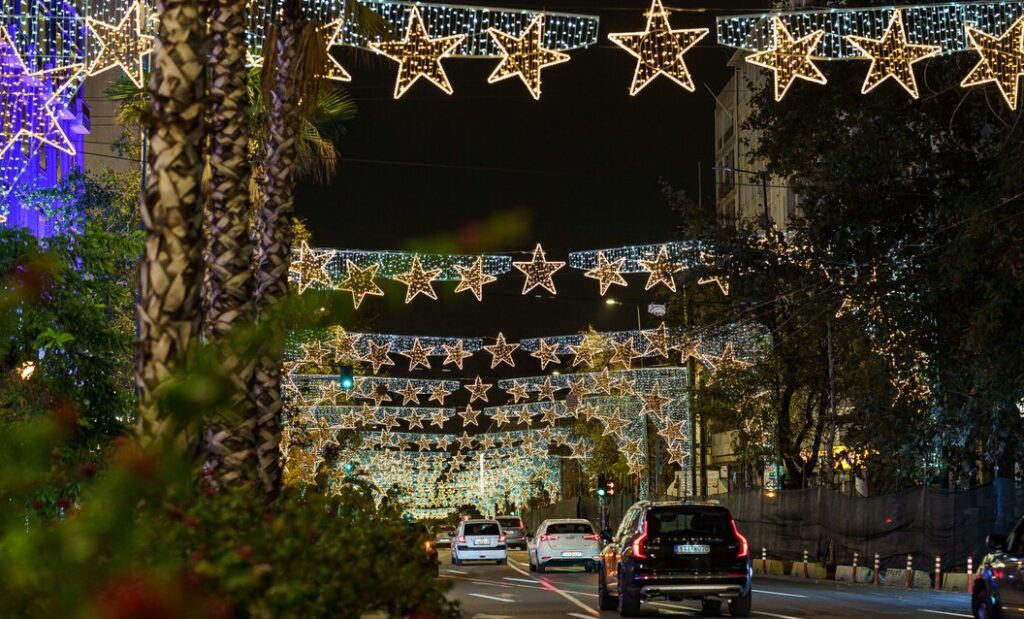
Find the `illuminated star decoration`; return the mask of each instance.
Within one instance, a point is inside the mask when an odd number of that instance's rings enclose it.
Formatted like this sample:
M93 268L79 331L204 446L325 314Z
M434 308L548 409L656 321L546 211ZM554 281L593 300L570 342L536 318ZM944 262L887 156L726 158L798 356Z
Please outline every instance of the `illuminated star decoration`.
M633 346L633 337L630 337L622 342L613 342L612 346L614 350L613 356L609 359L609 365L621 364L628 370L632 360L640 355Z
M505 339L503 333L499 332L496 343L492 345L486 345L482 347L492 355L491 369L493 369L503 362L512 367L516 366L513 358L512 353L519 348L520 344L508 344Z
M324 74L316 76L325 79L344 82L351 82L351 76L348 72L334 57L330 52L331 47L341 45L340 39L343 35L344 18L329 22L318 29L318 33L324 40L327 58L326 71Z
M363 269L347 258L346 263L346 277L338 286L339 290L352 292L354 308L358 309L365 295L383 296L383 290L373 281L380 267L379 263L375 263Z
M419 256L413 256L412 263L409 271L404 273L394 275L393 279L398 281L407 285L405 300L407 304L414 299L417 295L422 294L436 300L437 296L432 286L431 281L441 273L441 269L423 269Z
M538 401L547 400L554 401L557 388L555 386L551 381L551 377L547 377L544 382L538 386Z
M419 338L415 338L413 342L412 348L405 350L399 351L399 354L409 359L409 371L412 371L421 366L427 369L431 368L428 356L434 353L434 347L423 347Z
M530 399L525 385L521 384L518 380L513 380L513 386L506 391L513 399L514 403L518 403L522 400Z
M153 37L145 34L142 2L132 2L127 11L116 26L87 17L87 26L96 38L100 47L95 59L89 66L88 73L91 77L118 66L138 88L143 86L143 57L153 51Z
M580 344L577 346L568 345L569 350L575 355L573 360L572 367L582 364L593 367L595 355L601 351L591 346L589 338L584 337Z
M681 270L682 266L672 261L668 255L668 251L667 246L661 245L654 261L641 259L637 262L650 273L644 290L648 290L660 283L664 285L674 292L676 291L676 286L674 278L674 273Z
M627 286L627 282L621 274L621 270L625 261L625 257L621 257L613 262L608 260L603 251L599 251L597 255L598 265L584 273L585 277L595 279L599 281L601 296L605 295L610 285L616 285Z
M478 301L482 301L482 287L497 280L497 277L483 272L483 266L482 257L477 257L472 266L468 267L463 267L459 265L452 266L460 275L460 281L455 289L455 293L466 291L471 291Z
M645 356L655 352L663 358L668 358L669 354L669 335L664 322L656 329L649 331L643 331L642 335L647 339L648 343L647 347L643 353Z
M444 405L445 398L453 393L453 392L447 389L443 381L439 381L431 391L427 402L436 401L442 406Z
M713 283L717 285L724 296L729 296L730 285L728 279L722 276L717 276L715 277L703 277L699 279L697 283L700 285L704 285Z
M474 410L471 405L467 405L465 410L457 414L463 419L463 426L478 425L477 417L480 415L480 411Z
M297 286L299 294L305 292L312 284L317 283L326 288L330 288L332 283L329 275L325 269L327 265L333 257L335 252L331 251L314 252L305 241L301 241L298 256L290 263L290 270L298 274L298 281Z
M660 418L664 412L664 407L671 403L674 399L661 394L659 385L656 381L649 392L642 392L638 394L643 403L642 410L651 413Z
M537 15L518 38L493 27L487 30L504 55L500 62L488 79L488 84L516 76L522 80L535 100L539 100L541 93L541 70L545 67L569 61L570 55L542 47L544 16Z
M705 361L710 365L713 373L723 369L735 368L740 369L748 367L754 364L734 356L733 346L732 342L727 342L724 347L722 354L716 357L712 356L705 357Z
M629 93L635 95L659 75L664 75L691 92L696 88L683 58L685 53L709 33L708 28L684 29L671 29L668 12L663 6L661 0L653 0L647 16L646 30L642 32L622 33L612 33L608 35L611 41L638 59Z
M430 425L442 428L447 419L446 414L442 411L436 411L431 414L430 420ZM433 394L430 398L433 399Z
M443 363L443 365L454 364L461 370L463 367L463 360L472 356L472 352L464 351L463 346L463 340L459 339L454 345L441 344L446 354L446 358Z
M674 347L675 350L679 350L681 353L681 363L686 363L691 358L699 360L701 356L698 351L698 349L702 341L699 339L691 339Z
M466 390L471 393L470 402L471 403L477 400L488 402L487 393L494 384L484 384L482 381L480 376L478 375L473 383L465 386Z
M75 65L33 73L29 72L5 26L0 28L0 84L0 157L24 138L38 140L72 156L76 151L59 123L54 105L60 92L78 75L81 65ZM48 80L54 83L53 88L47 85Z
M913 64L923 59L937 55L941 52L941 46L933 45L909 44L900 10L896 8L881 39L873 39L850 35L845 36L848 41L867 55L871 60L871 65L862 87L862 94L868 93L890 77L897 82L915 99L919 96L913 69Z
M461 34L431 39L428 34L423 22L418 6L412 6L405 38L401 41L370 42L370 47L399 63L399 69L394 91L394 99L400 98L420 77L424 77L447 94L452 94L453 90L440 60L451 53L463 40L467 35Z
M386 342L382 345L372 340L368 342L369 348L368 352L362 359L372 365L374 374L378 373L380 367L386 365L393 366L394 362L390 359L389 355L391 347L391 342Z
M532 254L532 260L528 262L513 262L513 266L526 276L522 291L524 295L534 288L541 287L553 294L557 294L553 281L552 275L564 266L566 262L558 261L547 261L544 250L538 243Z
M1017 108L1019 89L1019 79L1024 72L1024 16L1021 16L1005 31L998 37L990 35L969 25L965 28L971 46L981 57L978 63L964 79L961 83L962 88L994 82L1011 110Z
M560 364L561 362L557 354L560 344L556 342L549 345L542 337L539 341L538 350L530 353L530 356L538 359L541 364L541 370L544 370L549 363Z
M811 55L824 34L824 30L817 30L799 39L795 39L778 16L773 16L773 24L774 43L770 49L752 54L745 59L749 63L769 69L774 73L774 95L776 101L781 101L790 87L798 78L818 84L826 84L826 78L812 60Z
M500 427L510 422L509 415L507 411L503 408L499 407L495 412L492 417L493 421Z

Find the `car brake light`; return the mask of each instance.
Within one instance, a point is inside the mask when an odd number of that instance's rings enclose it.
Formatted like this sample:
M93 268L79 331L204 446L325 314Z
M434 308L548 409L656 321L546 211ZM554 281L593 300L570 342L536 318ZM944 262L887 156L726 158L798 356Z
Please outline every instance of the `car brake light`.
M596 534L584 534L583 537L584 540L591 540L595 541L599 540L599 536Z
M458 541L461 543L465 543L466 541L466 537L463 535L462 535L458 537Z
M429 551L433 550L433 543L429 540L425 542L425 550L429 552Z
M644 559L649 558L644 551L644 544L648 536L648 525L645 520L643 533L633 541L632 547L632 551L635 558Z
M539 539L540 542L552 541L557 540L557 536L554 535L542 534Z
M739 544L739 550L736 558L743 558L749 556L749 545L747 540L739 531L735 520L733 519L731 522L734 533Z
M499 541L500 543L504 543L506 540L506 535L503 534L499 536Z

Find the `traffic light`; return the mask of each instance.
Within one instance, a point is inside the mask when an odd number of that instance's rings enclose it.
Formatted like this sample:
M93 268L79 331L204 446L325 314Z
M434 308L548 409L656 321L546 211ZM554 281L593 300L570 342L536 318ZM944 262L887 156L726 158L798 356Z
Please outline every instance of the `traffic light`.
M606 475L602 473L597 475L597 495L600 497L604 497L607 493L608 488Z
M341 366L339 370L339 385L342 390L348 391L354 389L354 379L353 368L350 364L345 366Z
M615 485L614 481L609 480L607 483L607 495L612 496L615 494Z
M344 464L343 468L345 473L350 474L355 470L355 463L351 462L347 462L349 463Z

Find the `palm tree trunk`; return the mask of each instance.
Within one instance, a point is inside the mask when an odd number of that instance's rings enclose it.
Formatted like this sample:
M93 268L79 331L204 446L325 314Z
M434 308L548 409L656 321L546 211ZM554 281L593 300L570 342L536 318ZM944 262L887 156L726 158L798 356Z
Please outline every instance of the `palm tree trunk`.
M298 72L300 68L299 44L305 22L298 0L287 0L284 4L277 31L273 58L264 57L265 67L272 80L269 103L270 113L266 157L263 164L265 174L263 204L257 211L255 221L258 239L256 274L256 309L260 320L266 320L275 306L287 297L291 245L295 176L296 146L300 121ZM282 331L274 326L270 337L266 338L257 362L252 391L257 406L257 451L261 483L268 496L274 496L281 488L281 470L280 453L282 398L280 394Z
M206 269L204 286L206 305L204 334L208 340L219 343L223 369L232 380L234 408L240 420L234 427L215 425L207 434L207 451L213 460L217 477L224 483L245 482L248 478L248 459L255 446L255 405L248 392L256 360L230 337L236 326L247 324L253 318L252 245L249 228L250 208L249 195L248 122L246 110L248 103L247 71L245 62L246 0L213 0L210 22L212 41L210 56L211 72L210 94L211 104L209 116L212 139L209 154L212 176L206 210Z
M176 433L172 417L160 406L155 393L157 387L183 365L198 340L201 322L200 294L202 279L202 222L200 181L203 169L206 18L206 0L158 0L159 27L155 42L151 80L152 111L146 123L148 140L147 164L149 169L139 214L145 233L145 248L140 264L140 285L138 311L140 338L137 360L137 380L140 404L140 433L147 442Z

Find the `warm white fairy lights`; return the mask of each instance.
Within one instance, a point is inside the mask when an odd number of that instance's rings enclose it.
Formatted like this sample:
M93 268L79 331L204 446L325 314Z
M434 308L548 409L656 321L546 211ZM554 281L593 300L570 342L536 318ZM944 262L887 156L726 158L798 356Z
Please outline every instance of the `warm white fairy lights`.
M982 31L972 24L967 26L967 34L973 50L980 56L980 60L962 82L963 88L990 83L995 83L1001 95L1011 109L1017 109L1020 79L1024 74L1024 16L1021 16L1001 34L993 35Z
M467 34L455 34L433 37L429 35L418 6L413 4L404 39L397 41L380 41L370 43L370 48L390 58L398 63L398 74L395 85L394 98L399 99L419 78L424 78L449 95L453 93L453 89L441 62L442 58L449 56L452 52L465 38Z
M548 261L542 246L538 243L532 253L531 261L519 261L513 262L513 266L525 275L525 279L522 290L522 294L526 294L535 288L540 287L545 289L552 294L557 294L552 275L566 265L564 261Z
M91 34L95 37L99 50L88 66L89 75L97 75L111 69L120 68L138 88L143 86L143 58L153 50L153 38L150 34L145 22L146 4L140 0L126 4L124 13L116 24L108 23L89 17L86 21Z
M870 92L887 79L891 78L914 98L919 96L913 65L927 58L937 55L941 52L941 45L912 44L908 41L901 10L897 9L893 12L891 19L882 36L878 38L850 35L846 36L847 40L860 50L872 61L862 89L863 94Z
M488 84L518 76L535 100L539 99L541 94L541 71L546 67L569 61L570 55L544 47L543 41L544 25L544 15L537 15L519 36L492 27L487 30L504 54L501 61L488 78Z
M773 37L771 46L763 51L756 52L746 57L745 61L772 71L774 78L774 96L776 101L781 101L795 81L799 79L818 84L825 84L827 80L812 58L816 53L816 49L825 32L824 30L815 30L803 36L794 36L780 17L775 15L772 20Z
M635 95L660 75L664 75L687 90L692 92L696 88L684 59L684 54L708 34L708 28L672 29L669 19L669 13L664 7L661 0L653 0L647 15L646 29L642 32L616 33L609 34L609 39L637 59L633 77L629 91L630 95Z

